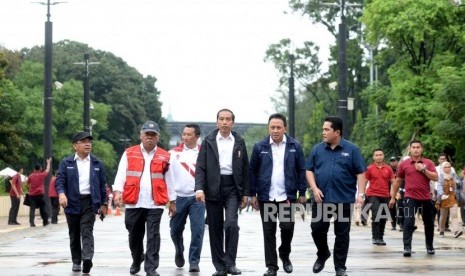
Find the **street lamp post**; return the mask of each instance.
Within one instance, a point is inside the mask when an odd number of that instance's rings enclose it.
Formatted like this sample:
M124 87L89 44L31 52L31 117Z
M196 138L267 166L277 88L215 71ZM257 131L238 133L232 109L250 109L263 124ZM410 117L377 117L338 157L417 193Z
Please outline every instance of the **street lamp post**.
M295 59L294 55L290 55L289 58L290 64L290 68L289 89L288 103L289 121L289 135L294 138L295 138L295 98L294 77L294 65Z
M53 24L50 20L51 15L50 12L50 5L55 5L66 2L54 2L50 3L50 0L46 2L34 2L36 3L47 6L47 20L45 23L44 65L44 158L45 160L52 157L52 108L53 104L52 91L52 65L53 39ZM51 212L51 206L48 194L48 189L51 177L51 173L49 173L44 184L44 190L46 201L47 210Z
M90 109L90 95L89 74L89 65L96 64L101 64L98 62L89 62L89 54L84 54L84 62L76 62L73 64L78 64L83 65L85 66L84 85L84 90L83 117L83 121L84 131L89 132L89 134L91 130Z

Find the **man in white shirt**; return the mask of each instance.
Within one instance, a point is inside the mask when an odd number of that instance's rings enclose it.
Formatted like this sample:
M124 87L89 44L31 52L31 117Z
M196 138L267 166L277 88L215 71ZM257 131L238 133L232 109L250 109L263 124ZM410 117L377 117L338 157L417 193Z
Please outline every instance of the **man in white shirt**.
M172 183L173 179L172 174L169 169L170 161L170 153L157 146L159 139L160 130L158 124L152 121L147 121L142 127L140 133L141 144L130 147L122 155L113 187L115 204L120 207L123 202L126 206L125 219L125 224L129 234L129 245L133 261L129 271L131 275L138 273L142 262L145 260L144 268L148 276L160 276L156 270L159 265L160 233L160 222L165 206L169 201L169 215L174 216L176 212L176 194ZM146 251L145 258L143 242L146 230L147 232Z
M294 270L290 259L291 247L294 231L295 220L293 204L297 201L301 204L306 204L305 192L307 188L305 162L300 142L285 134L287 126L285 115L277 113L270 116L268 122L268 129L269 135L254 145L250 162L251 203L254 208L260 210L264 239L265 263L268 270L262 275L267 276L277 276L278 267L278 255L276 251L276 234L278 218L281 235L281 244L278 250L279 256L283 263L283 268L286 273L290 273Z
M202 248L205 225L204 223L205 213L205 204L196 200L195 193L195 168L200 146L196 143L200 137L200 127L196 124L186 124L182 133L182 143L170 151L173 161L170 165L170 170L173 174L175 180L174 185L177 196L176 203L176 215L171 218L170 223L170 228L171 238L175 246L176 253L175 256L175 263L177 267L183 267L185 262L183 252L184 252L183 233L188 215L190 219L191 239L188 258L189 262L189 272L200 272L199 265Z

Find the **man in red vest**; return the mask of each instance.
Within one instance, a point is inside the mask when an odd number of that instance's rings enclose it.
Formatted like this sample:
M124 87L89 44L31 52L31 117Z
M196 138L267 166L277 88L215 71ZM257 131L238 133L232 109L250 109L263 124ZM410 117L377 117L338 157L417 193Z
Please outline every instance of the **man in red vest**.
M157 146L160 136L160 127L155 121L148 121L141 127L140 136L141 144L130 147L122 154L114 184L114 200L116 205L120 207L123 202L126 208L125 217L125 224L129 234L129 245L133 261L129 271L131 275L138 273L142 262L145 260L144 268L147 276L160 276L156 270L159 265L160 233L160 222L165 206L169 201L169 215L174 216L176 212L176 195L172 182L172 174L169 170L170 160L170 154L165 150ZM143 241L147 230L146 252L145 257Z

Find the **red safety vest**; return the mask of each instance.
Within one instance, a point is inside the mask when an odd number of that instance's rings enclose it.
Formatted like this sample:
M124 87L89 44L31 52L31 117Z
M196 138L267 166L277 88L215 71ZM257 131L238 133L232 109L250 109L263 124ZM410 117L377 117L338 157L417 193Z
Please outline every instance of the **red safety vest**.
M126 151L128 166L126 174L126 180L123 191L123 203L128 204L137 204L140 190L140 181L144 168L145 161L141 149L139 145L128 148ZM156 205L164 205L169 202L167 185L164 179L164 175L169 167L170 154L166 151L158 147L151 162L150 168L153 199Z

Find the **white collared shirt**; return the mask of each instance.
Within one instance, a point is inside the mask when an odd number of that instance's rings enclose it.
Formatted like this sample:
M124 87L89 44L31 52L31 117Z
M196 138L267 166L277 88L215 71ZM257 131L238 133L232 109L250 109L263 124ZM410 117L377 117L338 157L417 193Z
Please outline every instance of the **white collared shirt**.
M228 137L224 138L226 137L221 136L220 131L218 131L216 138L218 149L219 156L220 172L221 175L232 175L233 173L232 162L233 154L233 150L235 139L231 132Z
M158 147L157 146L151 151L148 153L140 143L141 150L144 158L144 169L140 181L140 188L138 200L136 204L125 204L125 208L147 208L151 209L156 208L165 208L165 205L160 206L156 205L153 199L152 190L150 167L151 162ZM128 165L127 156L125 151L122 156L119 164L118 169L113 187L113 190L122 192L126 181L126 174ZM175 200L176 198L176 194L173 187L173 178L172 173L169 169L165 174L165 181L167 185L168 191L168 196L170 201ZM171 156L170 158L170 164L171 162Z
M286 136L284 136L282 141L277 145L270 136L270 144L272 152L273 164L272 172L270 189L269 194L269 201L283 201L287 199L287 195L285 189L285 180L284 169L286 140Z
M81 195L87 195L91 193L90 188L90 157L89 155L83 159L81 159L76 153L74 159L76 161L77 169L78 169L79 181L79 190Z
M199 152L199 147L197 146L192 149L189 148L184 145L182 152L171 150L170 151L172 163L171 161L169 170L173 172L172 173L174 178L174 188L178 196L187 197L191 196L195 196L195 176L196 162Z

